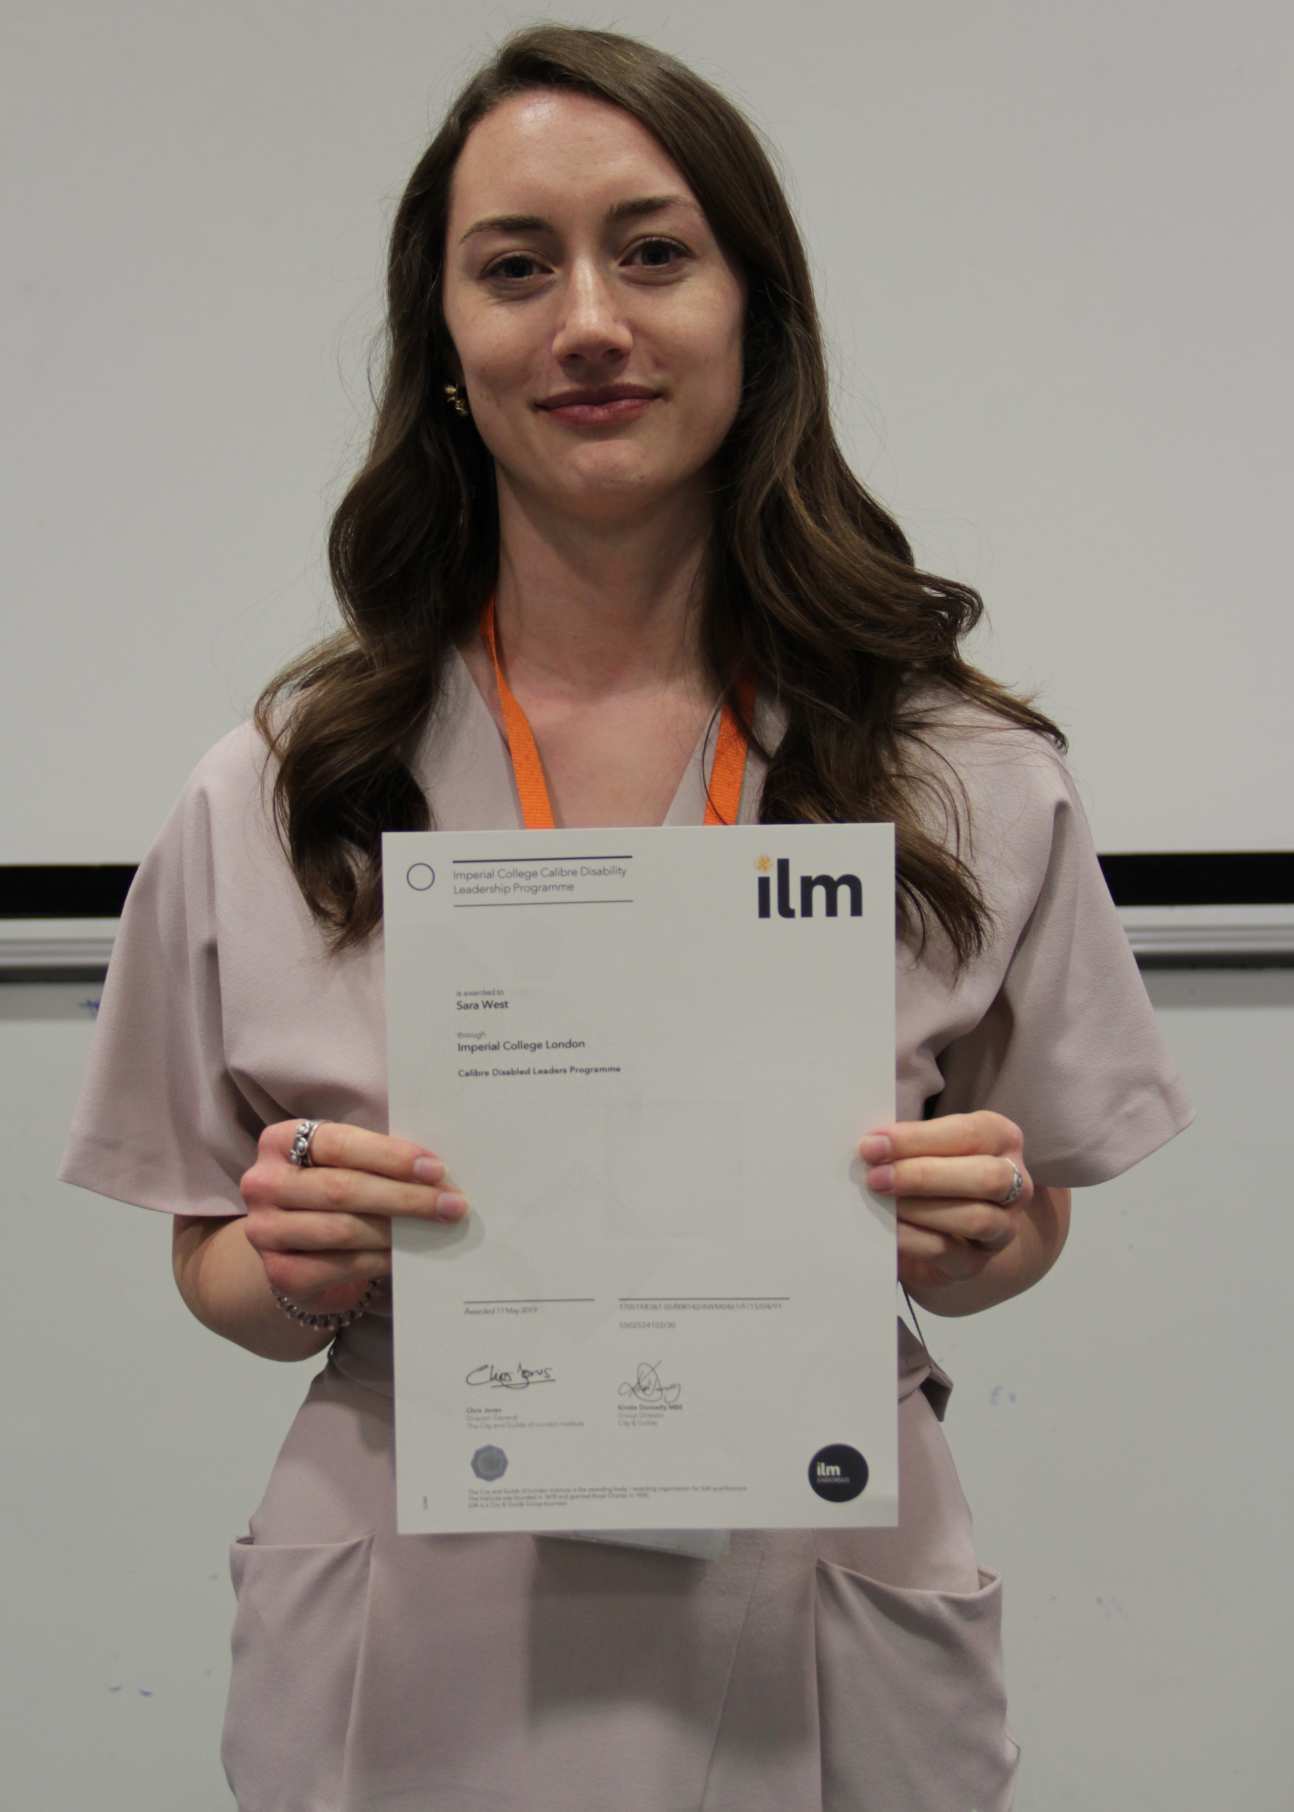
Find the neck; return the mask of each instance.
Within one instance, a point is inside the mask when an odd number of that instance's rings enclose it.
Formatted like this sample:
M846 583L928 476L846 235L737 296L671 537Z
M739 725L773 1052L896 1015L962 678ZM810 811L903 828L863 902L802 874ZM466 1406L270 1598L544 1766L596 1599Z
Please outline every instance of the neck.
M500 487L500 562L495 604L498 635L513 686L590 700L653 686L687 687L706 685L700 635L710 521L693 510L651 514L631 522L537 522L517 498Z

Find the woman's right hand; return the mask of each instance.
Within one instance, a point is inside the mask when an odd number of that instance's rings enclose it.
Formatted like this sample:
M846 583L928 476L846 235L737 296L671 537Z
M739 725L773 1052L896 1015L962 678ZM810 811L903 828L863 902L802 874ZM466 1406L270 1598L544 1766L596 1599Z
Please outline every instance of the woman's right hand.
M336 1314L355 1306L373 1280L391 1272L391 1216L402 1215L444 1223L460 1221L469 1210L464 1198L445 1184L445 1166L436 1154L412 1142L336 1122L320 1122L310 1144L310 1165L300 1168L288 1160L300 1121L295 1119L268 1125L260 1136L256 1161L240 1180L240 1190L248 1211L244 1225L249 1244L258 1252L271 1286L310 1313Z

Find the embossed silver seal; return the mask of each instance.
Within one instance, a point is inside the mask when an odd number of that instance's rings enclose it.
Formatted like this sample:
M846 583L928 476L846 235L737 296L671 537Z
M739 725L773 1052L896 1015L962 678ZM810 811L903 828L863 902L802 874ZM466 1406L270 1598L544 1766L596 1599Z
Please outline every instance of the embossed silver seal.
M476 1450L471 1459L471 1468L477 1477L486 1482L493 1482L501 1478L507 1470L508 1460L505 1452L499 1446L487 1445Z

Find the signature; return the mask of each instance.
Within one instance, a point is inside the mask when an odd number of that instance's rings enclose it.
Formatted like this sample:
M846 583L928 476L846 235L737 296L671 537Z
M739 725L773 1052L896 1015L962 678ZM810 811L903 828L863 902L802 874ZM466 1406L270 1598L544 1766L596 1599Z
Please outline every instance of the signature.
M470 1387L487 1387L514 1390L524 1390L533 1385L556 1382L555 1375L551 1367L528 1368L519 1364L513 1371L498 1368L492 1364L483 1364L472 1369L466 1376L466 1384Z
M677 1405L681 1392L681 1384L664 1385L660 1382L658 1365L639 1363L636 1378L632 1383L622 1383L619 1388L619 1395L643 1403L672 1407Z

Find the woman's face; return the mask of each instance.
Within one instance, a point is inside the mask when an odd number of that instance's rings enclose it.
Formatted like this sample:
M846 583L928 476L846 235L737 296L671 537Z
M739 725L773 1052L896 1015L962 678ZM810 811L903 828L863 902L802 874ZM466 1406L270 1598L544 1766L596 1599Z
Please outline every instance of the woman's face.
M545 90L512 97L475 125L460 154L451 185L443 296L445 320L462 368L474 422L496 462L501 498L508 487L530 507L599 520L628 517L704 489L703 472L728 432L741 400L745 283L715 240L693 193L654 137L623 111L586 96ZM621 384L645 387L652 400L616 418L590 422L555 413L545 404L567 390ZM668 204L609 217L616 205L664 197ZM532 224L479 225L500 215L529 217Z

